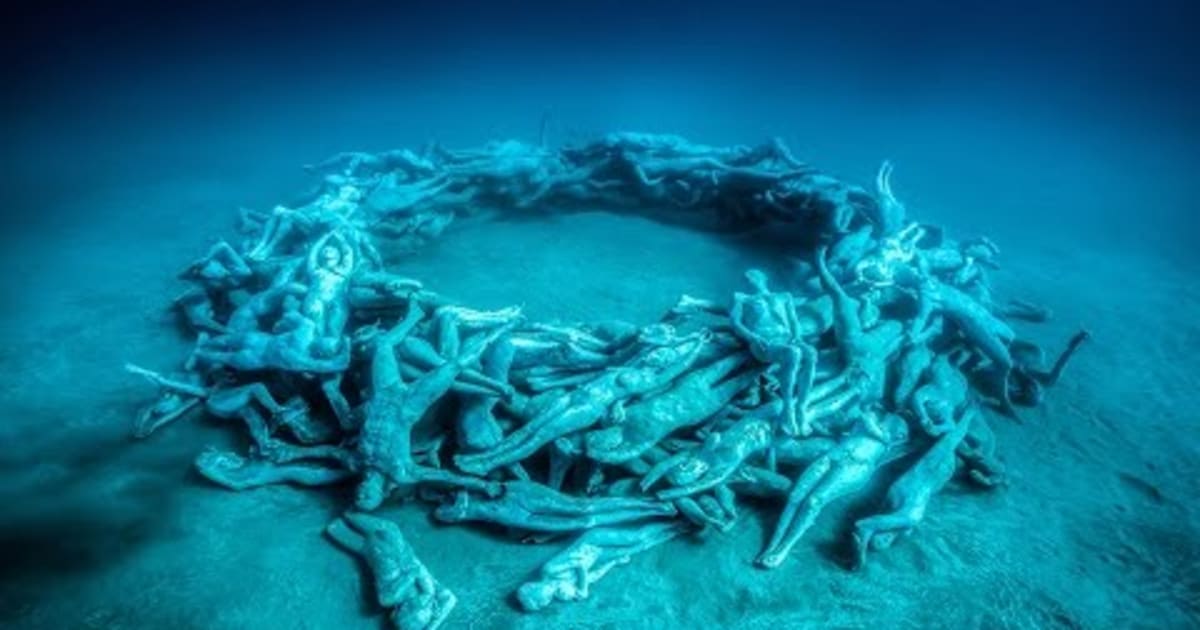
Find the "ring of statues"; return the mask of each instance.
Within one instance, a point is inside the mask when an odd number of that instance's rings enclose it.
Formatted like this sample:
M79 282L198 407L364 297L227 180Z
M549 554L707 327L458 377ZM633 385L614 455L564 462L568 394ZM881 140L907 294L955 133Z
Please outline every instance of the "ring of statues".
M344 153L311 167L318 186L299 203L265 212L242 210L238 247L222 240L181 274L192 287L174 302L195 339L195 348L178 371L126 366L155 385L159 397L139 414L134 431L139 438L194 412L232 420L252 441L247 453L207 449L194 462L202 477L236 492L271 484L355 484L353 504L325 529L329 540L362 558L372 574L377 601L397 629L432 629L442 624L457 603L451 588L430 573L395 523L372 513L388 501L427 501L437 522L489 522L536 543L570 537L570 544L515 589L520 606L529 611L583 598L609 570L670 539L735 527L743 497L775 509L766 517L773 534L753 563L764 570L781 566L827 505L860 492L893 461L904 460L876 511L851 526L855 565L912 535L938 493L951 481L986 490L1006 483L988 417L1017 417L1020 408L1037 405L1088 335L1080 330L1053 359L1014 331L1012 322L1046 322L1050 310L1022 300L996 298L987 280L1000 251L988 238L953 239L942 228L912 220L891 190L891 165L884 163L871 190L844 182L799 161L779 140L756 146L709 147L669 135L614 133L589 143L555 149L516 141L494 142L477 149ZM729 229L769 229L786 223L799 237L792 254L805 262L786 280L748 269L745 288L729 296L682 296L658 322L534 322L516 307L487 311L454 303L421 282L386 269L380 251L402 251L441 234L454 218L483 211L593 209L708 218Z

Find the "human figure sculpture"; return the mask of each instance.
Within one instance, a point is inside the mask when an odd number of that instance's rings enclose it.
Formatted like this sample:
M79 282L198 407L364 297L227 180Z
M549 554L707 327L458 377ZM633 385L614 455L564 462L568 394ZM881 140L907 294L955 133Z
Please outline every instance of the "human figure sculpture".
M667 390L626 406L620 405L614 408L614 426L591 431L584 437L586 453L589 458L609 464L621 463L637 457L671 433L679 429L697 424L717 414L730 403L737 394L746 389L758 378L758 373L753 370L735 374L746 362L740 354L734 354L684 375Z
M659 520L643 524L592 528L583 533L572 544L545 563L540 570L536 579L521 585L517 592L517 600L525 611L539 611L556 601L568 602L581 601L589 597L591 587L615 567L628 563L634 555L651 549L687 532L689 528L687 524L676 520L665 521Z
M746 272L746 278L755 289L755 293L735 293L730 320L738 336L746 342L755 358L768 365L778 373L784 405L784 411L779 429L787 435L808 435L812 430L810 423L804 416L803 412L815 375L816 351L798 335L799 327L794 299L790 294L770 291L766 275L762 271L752 269Z
M907 471L896 480L889 489L885 499L884 513L858 520L854 527L854 538L857 551L857 565L865 565L867 550L880 550L891 546L897 537L912 531L923 518L929 502L952 478L957 465L956 450L966 434L973 417L969 415L957 422L951 430L942 434L928 451Z
M448 392L458 373L467 365L477 362L488 346L507 331L508 327L499 327L489 332L480 334L463 344L456 356L413 382L405 382L401 375L395 347L424 319L424 312L414 303L405 319L375 340L370 371L371 387L359 440L359 451L363 459L364 478L360 485L356 503L360 510L373 510L384 500L388 484L404 487L423 482L494 492L494 487L481 479L459 475L449 471L416 465L412 460L412 429L430 407Z
M809 465L793 484L786 503L767 546L756 560L758 566L769 569L780 566L800 538L810 529L825 506L837 499L859 491L874 475L891 445L907 438L903 420L890 414L883 423L883 439L866 432L847 436L833 449Z
M193 330L213 334L223 334L229 331L225 325L218 321L212 298L205 289L191 289L180 296L173 302L182 314L184 319Z
M244 286L255 275L254 271L241 254L225 241L220 241L211 247L207 254L187 267L181 275L184 278L198 281L208 289L220 292Z
M349 317L348 291L351 275L355 268L356 262L354 249L346 238L338 230L325 235L310 248L306 264L309 288L301 306L301 314L315 322L318 327L318 335L326 337L338 337L342 335Z
M1040 404L1044 395L1044 389L1055 385L1079 348L1090 338L1090 332L1082 330L1072 336L1049 370L1043 370L1036 361L1014 360L1014 368L1009 384L1009 397L1016 403L1031 407Z
M947 355L943 354L934 359L929 371L929 382L917 389L912 398L912 409L925 433L935 437L947 432L957 425L960 410L969 403L969 384L966 377Z
M393 522L382 518L354 512L348 512L327 526L326 535L341 547L363 559L374 577L376 600L380 606L387 610L390 623L398 630L434 630L441 627L458 602L452 592L437 581L425 565L419 560L398 526Z
M203 386L197 376L192 373L182 379L169 377L133 364L125 364L126 371L143 377L159 387L163 394L181 402L175 403L176 414L146 414L139 422L135 430L135 436L144 437L179 416L178 410L191 408L183 400L192 399L197 404L203 403L204 408L212 415L227 419L237 418L244 422L255 445L263 452L271 451L275 442L271 436L272 428L259 409L265 410L273 417L283 414L287 408L280 404L262 382L255 382L238 385Z
M670 500L708 490L728 479L748 458L767 449L772 443L773 436L772 423L760 416L748 415L725 431L710 434L698 450L681 452L656 466L646 475L642 483L643 489L649 489L660 479L665 477L673 487L657 492L659 499Z
M325 338L318 340L316 323L294 312L285 314L275 332L243 331L210 337L202 334L190 360L198 364L220 367L228 367L241 372L269 370L318 374L340 373L348 368L350 359L349 345L335 339Z
M441 505L434 512L434 517L443 522L483 521L531 531L546 532L567 532L634 522L646 519L675 516L677 509L669 503L649 499L605 496L583 497L569 495L532 481L510 481L503 484L503 489L499 496L491 498L474 497L466 490L456 491L454 502Z

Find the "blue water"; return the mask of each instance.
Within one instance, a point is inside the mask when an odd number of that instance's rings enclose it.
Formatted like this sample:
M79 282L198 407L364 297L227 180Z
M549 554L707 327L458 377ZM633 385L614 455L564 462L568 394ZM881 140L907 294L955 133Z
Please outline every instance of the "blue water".
M520 614L507 596L550 552L455 528L435 528L417 507L396 513L415 548L461 599L448 627L1088 627L1195 627L1200 624L1197 391L1200 386L1200 291L1196 289L1200 144L1197 9L1188 2L1042 3L745 3L551 3L513 7L459 2L329 8L303 2L255 9L28 6L6 19L2 276L0 292L0 623L21 627L377 627L379 620L355 563L320 539L321 528L343 506L337 493L276 489L240 495L213 489L187 471L197 450L234 439L217 423L190 423L137 444L127 438L129 423L148 392L119 369L123 361L169 366L188 352L165 307L182 290L174 273L234 226L237 206L264 208L290 199L310 183L298 167L339 151L418 147L431 140L460 148L502 138L536 139L544 116L551 144L579 143L616 129L676 133L707 144L750 144L779 135L800 158L849 181L868 185L882 159L896 163L895 187L913 214L960 234L988 234L1003 250L997 285L1053 306L1057 319L1031 335L1050 345L1084 324L1095 338L1059 388L1021 425L997 425L1000 448L1014 480L1002 493L983 497L951 491L914 540L862 574L849 573L821 552L837 539L835 524L823 524L787 569L765 574L749 566L765 533L753 515L730 534L640 557L598 586L591 600L534 616ZM538 318L652 320L682 292L718 296L737 287L743 267L784 265L753 242L698 234L636 218L591 213L538 222L468 223L406 261L405 272L481 308L522 302Z

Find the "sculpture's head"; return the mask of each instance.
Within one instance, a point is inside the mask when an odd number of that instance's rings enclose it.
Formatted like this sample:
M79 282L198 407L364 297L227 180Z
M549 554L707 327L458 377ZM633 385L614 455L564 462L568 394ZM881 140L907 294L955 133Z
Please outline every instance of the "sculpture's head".
M761 270L753 268L747 270L744 275L746 279L755 290L760 293L769 293L769 281L767 275Z
M516 596L522 608L528 611L537 611L543 609L553 602L559 589L558 582L549 580L525 583L518 588Z
M674 348L661 347L650 351L644 355L641 362L644 366L657 369L666 368L674 364L678 358L678 355Z
M669 324L661 323L657 323L643 327L638 333L638 341L644 345L653 346L665 346L671 344L676 338L676 331L674 327Z
M234 452L212 449L208 449L196 457L195 464L197 470L203 475L211 479L221 479L231 472L236 471L246 465L247 460Z
M333 269L337 267L341 260L341 253L338 248L332 245L325 245L320 251L320 257L321 265L328 269Z

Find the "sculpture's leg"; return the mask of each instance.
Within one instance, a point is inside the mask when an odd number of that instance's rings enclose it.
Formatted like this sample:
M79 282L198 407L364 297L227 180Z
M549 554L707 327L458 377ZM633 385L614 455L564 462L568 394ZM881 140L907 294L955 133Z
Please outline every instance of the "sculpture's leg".
M541 447L565 433L559 430L558 421L560 414L547 414L533 420L511 433L493 448L479 453L459 455L455 457L456 464L462 469L475 474L485 474L496 468L515 463L531 455ZM567 413L580 412L572 408Z
M246 387L245 394L249 399L260 404L265 409L273 415L277 415L285 412L285 407L275 399L266 385L260 382L256 382L245 386Z
M249 434L259 453L271 461L275 461L276 444L282 444L277 440L271 437L271 429L262 413L252 406L246 404L237 415L245 424Z
M338 436L339 431L319 417L312 415L306 402L300 397L295 397L287 402L284 406L284 410L278 417L279 426L286 427L297 441L304 445L322 444L334 441Z
M490 497L499 496L502 492L501 485L496 482L467 475L460 474L445 470L421 466L415 466L406 474L415 482L434 484L455 488L474 490Z
M597 376L597 372L590 372L577 373L565 372L560 375L531 376L526 379L526 384L530 391L537 393L558 389L565 389L582 385L594 380Z
M360 464L356 452L345 447L333 445L297 446L280 442L274 449L272 455L272 461L276 463L285 463L306 460L322 460L336 463L348 470L356 470Z
M342 431L351 432L356 430L354 418L354 414L350 408L350 403L342 393L342 373L334 373L320 379L320 388L329 404L330 409L334 410L334 416L337 420L337 426L341 427Z
M813 493L835 466L832 457L826 456L811 464L794 483L790 492L784 509L781 513L771 538L766 548L756 561L759 566L773 568L780 565L790 549L786 542L793 537L792 531L802 531L808 528L797 524L797 518Z
M791 435L798 435L800 431L797 408L797 388L800 378L800 373L803 357L799 348L789 344L766 347L766 358L778 368L781 394L783 401L783 412L777 421L776 432Z
M567 438L559 438L551 444L549 456L549 471L547 485L556 490L561 490L567 475L573 467L579 454L579 450L571 444Z
M500 395L508 395L513 389L505 384L491 382L483 384L478 383L479 379L471 379L471 371L465 370L458 374L454 381L450 385L450 391L467 396L481 396L490 397ZM409 363L401 363L401 373L406 380L417 380L429 373L429 369L423 369ZM445 362L439 365L444 366Z
M587 530L591 528L620 525L655 518L674 516L677 512L674 506L662 503L662 507L642 507L634 509L615 510L569 516L560 514L532 514L521 524L522 528L538 531L559 532Z
M423 339L413 337L405 340L402 350L405 360L405 364L419 370L433 370L443 365L447 360L446 356L456 356L450 355L443 356L433 346ZM457 378L460 382L488 390L492 393L507 397L512 396L512 387L505 381L490 377L471 367L464 367Z
M791 420L794 424L784 428L796 430L791 434L806 437L812 433L811 420L808 413L808 405L816 376L818 357L817 351L813 346L801 341L795 347L798 353L798 365L794 376L793 391L794 405L790 406L793 416Z
M357 531L349 526L344 519L339 517L330 522L326 527L325 532L328 537L339 546L352 553L359 555L363 554L365 550L365 538Z

